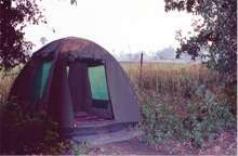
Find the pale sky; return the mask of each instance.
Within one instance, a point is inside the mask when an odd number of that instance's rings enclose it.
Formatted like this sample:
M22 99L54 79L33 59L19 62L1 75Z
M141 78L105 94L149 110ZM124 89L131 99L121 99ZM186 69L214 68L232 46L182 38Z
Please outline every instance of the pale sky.
M143 51L147 52L156 51L170 46L177 47L178 43L175 39L176 31L180 29L184 32L191 30L192 16L185 13L172 12L166 13L164 10L164 0L77 0L77 6L70 4L70 0L43 0L40 4L45 10L43 12L48 22L47 25L42 24L38 26L29 26L26 30L26 38L36 44L35 50L42 46L40 39L42 37L46 37L48 42L64 37L71 36L79 37L94 41L112 53L127 52L134 52ZM55 29L55 33L51 30Z

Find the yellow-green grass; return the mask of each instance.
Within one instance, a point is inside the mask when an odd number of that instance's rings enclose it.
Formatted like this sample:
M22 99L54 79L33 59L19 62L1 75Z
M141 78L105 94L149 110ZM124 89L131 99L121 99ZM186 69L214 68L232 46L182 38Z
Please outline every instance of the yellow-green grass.
M5 101L7 98L8 94L15 79L18 75L23 67L23 65L19 65L10 70L4 71L5 70L0 71L0 101Z
M143 64L141 78L140 77L140 64L132 63L122 63L123 68L124 68L132 82L137 86L140 84L140 90L147 90L154 91L161 94L176 94L186 96L191 96L196 88L202 85L206 85L209 89L215 92L219 92L218 84L220 83L218 77L218 73L208 70L205 65L197 64L186 64L164 63L149 63Z

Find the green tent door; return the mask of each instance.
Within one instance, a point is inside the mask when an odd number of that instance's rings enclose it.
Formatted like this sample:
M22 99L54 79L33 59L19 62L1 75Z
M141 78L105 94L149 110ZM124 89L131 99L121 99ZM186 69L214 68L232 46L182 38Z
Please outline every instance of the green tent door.
M104 65L97 65L99 66L94 66L88 67L88 74L90 86L92 103L92 106L96 112L102 115L103 112L103 116L111 117L112 115L112 114L109 95L108 88L107 80L106 76L105 67Z
M103 65L99 65L101 66L91 67L89 67L89 76L91 91L92 95L92 99L99 100L108 100L108 94L106 78L105 69Z

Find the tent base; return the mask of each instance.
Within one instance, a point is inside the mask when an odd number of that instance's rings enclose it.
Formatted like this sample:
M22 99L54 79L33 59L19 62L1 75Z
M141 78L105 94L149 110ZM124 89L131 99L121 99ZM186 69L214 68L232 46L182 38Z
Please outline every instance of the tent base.
M71 138L77 136L86 136L98 134L107 134L112 132L116 132L122 130L126 128L130 128L135 126L137 124L135 123L130 122L128 123L120 123L114 120L104 119L94 115L89 115L89 114L84 112L80 112L75 116L74 127L70 128L62 129L62 133L64 137Z
M81 143L87 143L87 145L94 146L102 145L110 143L119 142L129 140L134 138L137 137L141 136L143 133L143 132L138 130L126 128L123 129L115 132L112 132L104 134L99 134L101 133L91 135L83 136L76 136L72 138L73 141L80 144Z

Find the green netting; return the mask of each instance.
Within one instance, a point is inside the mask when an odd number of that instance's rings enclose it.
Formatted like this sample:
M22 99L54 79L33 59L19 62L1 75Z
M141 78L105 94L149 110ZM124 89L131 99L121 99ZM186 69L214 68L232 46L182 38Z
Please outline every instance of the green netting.
M89 71L88 69L91 90L92 94L92 98L96 100L108 100L108 95L107 84L106 80L105 69L103 65L99 65L101 66L91 67L89 67Z
M40 99L43 95L46 88L47 82L48 82L49 72L51 68L52 64L52 62L44 62L41 66L39 70L36 75L36 78L34 82L33 86L32 101L35 102Z
M40 93L40 97L42 97L46 88L46 87L48 80L49 76L49 72L51 68L52 64L52 62L47 62L43 64L42 71L43 71L41 84Z

